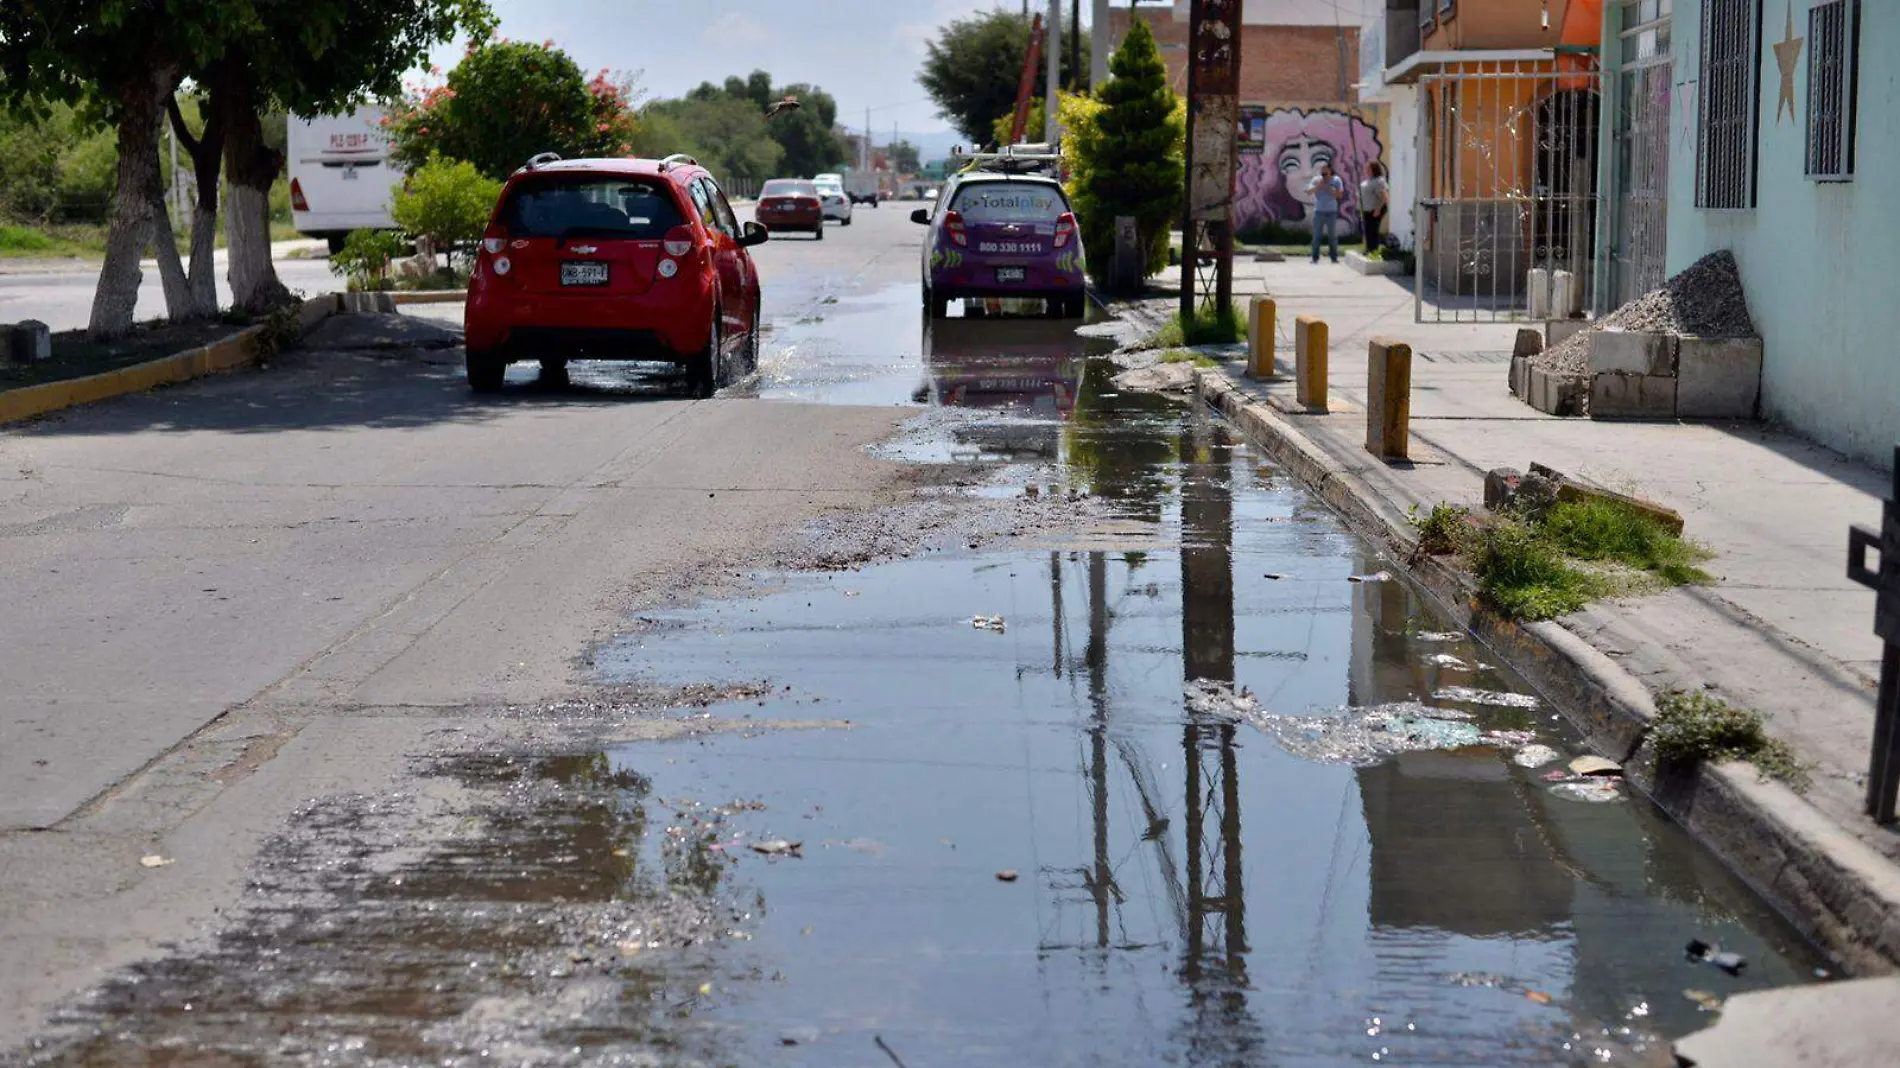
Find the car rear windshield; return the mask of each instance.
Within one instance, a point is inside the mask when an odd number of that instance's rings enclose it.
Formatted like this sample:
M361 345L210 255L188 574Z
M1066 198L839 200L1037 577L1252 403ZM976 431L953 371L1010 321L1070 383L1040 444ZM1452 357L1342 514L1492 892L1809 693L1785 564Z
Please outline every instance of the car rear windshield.
M1029 222L1052 222L1069 210L1059 188L1051 183L1018 181L985 181L964 183L958 190L950 207L970 222L1020 223Z
M635 240L658 240L684 221L669 190L657 183L620 177L575 175L537 179L516 185L501 215L506 231L513 237L555 237L584 235Z
M813 182L792 180L770 180L764 184L761 196L796 196L801 195L816 198L819 194Z

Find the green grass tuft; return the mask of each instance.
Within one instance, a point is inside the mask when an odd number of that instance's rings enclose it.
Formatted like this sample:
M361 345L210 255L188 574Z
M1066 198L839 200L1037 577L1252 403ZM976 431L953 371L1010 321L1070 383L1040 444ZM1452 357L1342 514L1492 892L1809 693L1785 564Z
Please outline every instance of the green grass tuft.
M1537 529L1516 519L1502 517L1474 532L1466 552L1479 581L1479 596L1493 609L1510 618L1535 621L1553 618L1581 609L1589 600L1603 595L1607 588L1602 579L1571 564L1559 548Z
M1408 510L1408 517L1419 532L1419 550L1428 555L1445 555L1458 551L1464 544L1470 530L1470 513L1468 509L1441 502L1422 514L1415 505Z
M1161 364L1170 364L1191 363L1198 367L1205 369L1211 369L1220 366L1219 361L1205 354L1186 349L1176 348L1164 353L1160 359Z
M0 225L0 252L20 253L29 252L48 252L56 250L60 245L43 232L25 227L9 225Z
M1561 501L1541 520L1541 529L1568 555L1583 560L1613 562L1654 574L1671 585L1706 584L1714 579L1696 565L1711 558L1710 552L1675 535L1655 519L1617 502L1599 500Z
M1231 305L1225 308L1203 306L1197 309L1192 321L1184 321L1179 311L1159 330L1151 341L1153 348L1177 348L1185 346L1235 343L1246 336L1246 313Z
M1755 710L1737 707L1701 691L1687 693L1672 691L1656 698L1658 712L1647 737L1661 765L1679 767L1692 766L1698 763L1743 760L1754 763L1765 775L1782 781L1795 791L1805 793L1812 784L1811 767L1799 761L1787 744L1766 734L1763 716Z

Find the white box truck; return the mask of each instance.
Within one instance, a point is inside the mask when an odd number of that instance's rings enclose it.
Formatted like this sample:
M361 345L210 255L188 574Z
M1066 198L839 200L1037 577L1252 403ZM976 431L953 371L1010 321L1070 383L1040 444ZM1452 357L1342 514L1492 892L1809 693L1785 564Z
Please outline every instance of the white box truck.
M303 235L327 240L332 253L340 250L349 232L358 229L397 229L389 211L392 194L405 175L388 159L388 138L381 109L369 107L341 116L288 117L287 154L293 225Z

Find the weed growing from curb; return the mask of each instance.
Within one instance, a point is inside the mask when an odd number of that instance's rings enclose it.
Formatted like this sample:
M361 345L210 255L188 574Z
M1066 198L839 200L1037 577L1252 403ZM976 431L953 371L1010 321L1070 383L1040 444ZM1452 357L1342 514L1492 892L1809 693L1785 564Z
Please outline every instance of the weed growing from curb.
M1540 527L1568 556L1590 561L1610 561L1652 573L1670 585L1700 584L1712 581L1712 576L1695 565L1712 557L1708 551L1673 534L1653 518L1613 501L1592 500L1558 502L1542 520Z
M1231 304L1224 308L1201 306L1191 320L1185 320L1178 311L1164 324L1151 340L1151 347L1168 348L1208 344L1227 344L1237 342L1245 336L1246 314Z
M1220 367L1219 362L1210 356L1187 349L1172 349L1161 355L1160 364L1170 364L1191 363L1198 368L1209 369Z
M1470 510L1442 502L1422 514L1416 505L1408 509L1408 518L1419 533L1418 550L1428 555L1446 555L1459 551L1470 529Z
M1799 761L1787 744L1766 734L1763 715L1751 709L1739 708L1707 693L1672 691L1656 697L1658 713L1647 736L1660 765L1681 768L1704 762L1743 760L1754 764L1765 776L1780 780L1798 793L1806 793L1812 783L1810 766Z
M1587 602L1608 592L1608 585L1601 578L1576 567L1567 560L1559 547L1533 524L1505 515L1475 530L1464 550L1467 561L1478 578L1480 598L1491 608L1509 618L1533 621L1549 619L1581 609Z

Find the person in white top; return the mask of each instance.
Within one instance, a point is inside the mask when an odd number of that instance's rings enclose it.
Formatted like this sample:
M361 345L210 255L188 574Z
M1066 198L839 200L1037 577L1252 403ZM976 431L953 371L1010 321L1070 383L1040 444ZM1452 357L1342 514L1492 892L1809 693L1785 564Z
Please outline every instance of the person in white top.
M1389 187L1382 163L1375 161L1368 164L1368 177L1359 184L1359 211L1362 223L1364 246L1369 256L1382 244L1384 227L1389 208Z

